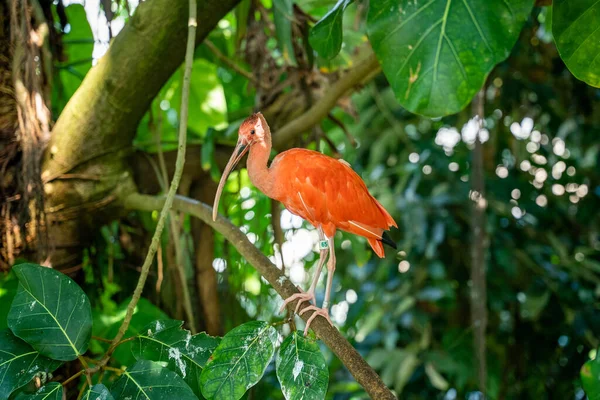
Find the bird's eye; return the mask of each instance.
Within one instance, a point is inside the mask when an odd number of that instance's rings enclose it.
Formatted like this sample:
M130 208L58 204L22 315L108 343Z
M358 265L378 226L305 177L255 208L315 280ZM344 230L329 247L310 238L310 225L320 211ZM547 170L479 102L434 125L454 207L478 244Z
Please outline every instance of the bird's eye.
M249 132L253 135L255 134L255 130L253 129Z

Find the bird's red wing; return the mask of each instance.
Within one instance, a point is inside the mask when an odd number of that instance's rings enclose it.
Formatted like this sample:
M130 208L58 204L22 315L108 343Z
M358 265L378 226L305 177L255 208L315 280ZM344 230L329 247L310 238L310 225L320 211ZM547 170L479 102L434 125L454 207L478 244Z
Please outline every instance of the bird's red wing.
M274 160L273 166L277 172L277 198L291 211L307 220L316 226L322 226L327 236L331 236L337 228L372 239L380 239L383 231L396 224L384 208L370 195L366 186L360 177L346 163L313 151L302 149L294 149L283 153Z

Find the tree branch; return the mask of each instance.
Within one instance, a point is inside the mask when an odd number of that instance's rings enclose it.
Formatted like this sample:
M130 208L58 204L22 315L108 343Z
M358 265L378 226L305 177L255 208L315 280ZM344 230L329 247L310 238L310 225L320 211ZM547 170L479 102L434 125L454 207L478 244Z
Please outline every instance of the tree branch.
M44 182L48 182L67 172L92 160L115 153L121 149L129 148L136 133L136 127L163 85L181 64L184 58L187 29L187 1L154 0L141 3L130 20L112 42L107 52L89 72L62 112L52 131L52 136L45 155L42 176ZM240 0L202 0L198 5L199 22L195 42L200 43L214 29L220 19L237 4Z
M486 217L487 200L485 196L485 186L483 162L483 151L479 133L483 127L485 86L473 99L472 106L473 113L478 122L478 132L475 142L475 147L472 154L471 185L471 192L470 197L472 201L471 222L472 239L471 244L471 279L472 283L471 294L471 316L474 329L474 346L478 369L479 390L486 396L487 369L486 358L487 297L487 293L485 269L487 244Z
M368 55L357 66L353 68L327 89L326 94L321 98L310 108L300 116L279 129L273 137L273 146L278 150L284 150L290 147L293 141L297 136L313 127L317 124L329 114L331 109L336 105L338 100L354 87L363 83L366 77L373 77L375 73L380 70L380 66L373 52L369 48Z
M200 219L224 236L255 269L261 274L282 297L286 298L298 292L297 288L289 281L275 265L252 244L242 232L227 219L219 215L216 221L212 222L212 208L195 200L180 196L176 196L173 203L173 208L179 211L187 213ZM317 318L310 326L321 339L337 356L344 364L359 384L361 384L372 398L379 400L396 399L394 395L384 384L381 379L337 329L331 326L323 318ZM155 196L136 194L128 195L124 200L124 207L130 210L155 211L164 206L165 202L164 196ZM302 316L306 321L312 313L306 313ZM297 305L295 301L288 306L292 309Z
M243 76L255 85L255 87L259 87L266 90L271 88L263 82L259 80L250 72L244 69L226 56L209 40L205 38L204 44L213 54L216 58L222 62L227 66L232 69L236 72Z

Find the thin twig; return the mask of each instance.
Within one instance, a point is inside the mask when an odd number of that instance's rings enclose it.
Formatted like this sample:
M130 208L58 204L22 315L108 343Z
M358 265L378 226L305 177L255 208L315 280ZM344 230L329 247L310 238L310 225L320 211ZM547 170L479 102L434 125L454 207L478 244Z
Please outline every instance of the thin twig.
M164 227L166 218L172 206L183 171L185 160L188 116L188 107L191 76L194 52L195 36L197 21L196 15L197 11L196 4L196 0L189 0L189 9L188 32L185 61L184 78L182 90L181 112L179 130L179 142L175 170L169 191L166 196L149 249L142 267L139 279L131 300L127 307L126 314L117 334L113 340L111 345L102 359L97 366L90 370L89 373L97 372L97 370L106 365L113 352L120 343L130 324L134 310L140 298L151 266L156 252L160 242L160 238Z
M177 274L181 284L183 305L186 315L188 324L193 335L196 333L196 323L184 269L184 251L182 247L181 241L179 236L183 229L182 225L175 211L170 210L169 214L170 236L174 246L176 259L175 266ZM160 172L162 179L157 179L163 182L162 188L165 193L169 191L168 175L164 156L160 142L161 138L160 135L162 120L159 113L157 120L157 124L153 124L153 120L151 117L150 129L153 133L157 146L157 150Z
M104 342L107 343L112 343L112 340L96 336L91 336L91 339L98 341Z
M163 280L163 272L164 268L163 264L162 245L159 244L159 246L157 250L157 277L156 284L155 288L157 293L160 293Z
M204 39L204 43L213 54L217 58L229 67L252 82L256 87L259 87L265 90L269 90L271 87L259 80L250 72L242 68L226 56L208 39Z
M317 124L329 114L331 110L337 103L339 99L354 87L361 84L366 76L370 76L374 73L380 71L380 66L373 52L369 49L369 53L364 60L345 74L337 81L326 90L326 94L315 103L299 117L290 122L278 130L277 134L273 136L273 145L278 150L283 150L292 145L295 137L308 130Z
M105 370L103 370L105 369L101 370L98 376L98 381L96 382L101 383L102 383L103 379L105 375Z
M82 356L82 358L86 360L89 363L95 364L94 365L98 363L98 360L85 356Z
M77 400L80 400L83 396L89 384L87 381L85 381L81 388L79 393L77 397Z
M352 147L356 147L357 146L357 142L353 135L349 132L344 123L336 117L330 112L327 116L328 118L329 119L343 131L350 143Z
M341 158L341 155L338 150L334 142L324 133L321 137L325 142L328 146L332 152L332 156L337 159Z
M86 371L90 369L89 365L85 359L84 360L83 356L78 356L78 358L80 362ZM85 374L86 379L89 385L92 386L92 383L91 378L89 374Z
M116 346L118 347L119 346L130 341L136 340L137 338L136 336L132 336L128 338L126 338L118 342Z
M84 373L85 373L85 369L81 369L83 370L80 370L76 373L63 382L61 386L66 387L66 385L76 379Z
M237 249L241 256L251 264L271 285L278 292L282 298L287 298L294 294L299 292L289 279L263 254L253 245L243 233L226 218L219 215L216 221L212 221L212 208L201 202L182 196L176 196L173 202L173 208L197 217L220 233ZM346 339L341 335L339 331L322 318L316 318L310 326L313 330L344 364L359 384L361 384L373 399L384 400L397 399L391 392L376 373ZM165 196L153 196L137 194L133 194L124 199L125 209L145 211L153 211L161 208L166 201ZM309 312L301 316L306 320L313 314ZM296 302L291 302L289 306L292 310L296 306Z
M107 366L104 366L103 368L104 370L113 372L119 375L121 375L124 371L121 369L111 367Z

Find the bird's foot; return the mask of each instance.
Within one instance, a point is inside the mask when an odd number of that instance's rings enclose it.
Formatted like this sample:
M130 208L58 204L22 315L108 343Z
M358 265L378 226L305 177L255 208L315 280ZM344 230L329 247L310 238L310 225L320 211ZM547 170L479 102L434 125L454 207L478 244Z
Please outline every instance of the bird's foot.
M300 315L301 315L308 311L314 311L313 313L307 321L306 326L304 332L304 336L306 336L311 323L319 315L326 319L333 328L333 324L330 318L328 309L327 307L319 308L315 306L308 306L300 311Z
M288 304L296 300L299 300L295 308L294 313L297 315L301 304L306 301L316 303L314 292L309 291L307 292L302 291L299 287L300 292L293 295L284 300L284 302L280 308L279 312L283 311Z

